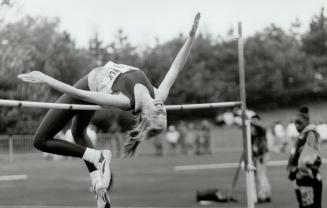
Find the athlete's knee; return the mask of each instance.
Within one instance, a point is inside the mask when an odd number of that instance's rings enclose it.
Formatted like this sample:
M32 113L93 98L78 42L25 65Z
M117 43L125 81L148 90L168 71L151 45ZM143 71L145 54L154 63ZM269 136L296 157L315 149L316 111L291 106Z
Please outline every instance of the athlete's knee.
M34 140L33 144L35 148L41 151L46 151L47 147L46 149L46 141L43 139L38 135L34 135Z
M45 150L45 146L43 142L36 141L35 140L33 144L36 149L43 151Z

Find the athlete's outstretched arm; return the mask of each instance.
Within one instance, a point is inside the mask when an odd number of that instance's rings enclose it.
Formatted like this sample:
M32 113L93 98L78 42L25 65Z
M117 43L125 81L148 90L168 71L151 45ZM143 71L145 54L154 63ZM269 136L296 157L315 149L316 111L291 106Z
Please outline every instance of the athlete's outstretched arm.
M164 79L161 83L156 93L156 98L161 100L164 101L167 99L170 89L175 81L178 75L182 69L185 64L190 53L191 48L195 38L196 31L198 27L200 17L200 13L197 13L194 20L192 28L189 34L189 36L183 46L178 53L171 66Z
M130 104L130 101L124 97L119 95L114 95L96 92L78 89L70 85L66 84L40 72L41 71L33 71L28 73L18 75L18 78L26 82L37 83L43 83L48 85L58 91L69 95L73 97L84 101L89 102L103 106L123 108L124 109L128 108Z

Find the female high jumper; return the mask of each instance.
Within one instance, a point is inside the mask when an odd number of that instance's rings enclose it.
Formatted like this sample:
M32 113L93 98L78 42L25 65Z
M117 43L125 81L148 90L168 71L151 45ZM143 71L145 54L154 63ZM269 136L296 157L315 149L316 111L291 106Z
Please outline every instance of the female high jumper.
M117 64L110 61L102 67L94 69L72 86L59 81L38 71L34 71L27 73L18 75L18 78L26 82L46 84L59 92L64 93L56 102L58 103L81 104L96 104L105 107L115 107L125 110L132 110L137 117L137 123L133 130L130 131L129 138L124 150L126 155L131 156L133 155L139 143L166 130L167 121L165 108L163 104L167 98L170 90L178 75L181 71L187 60L194 40L200 17L199 12L195 17L191 30L187 39L183 46L178 53L171 66L158 88L153 86L143 71L137 68L130 66L121 64ZM75 110L50 109L43 119L34 136L34 146L41 151L56 154L81 158L84 160L90 174L93 186L97 196L98 207L110 207L109 199L106 190L109 185L110 177L110 170L109 165L111 158L111 152L108 150L95 150L90 140L86 134L86 129L95 111ZM54 136L73 118L71 130L76 144L54 139Z

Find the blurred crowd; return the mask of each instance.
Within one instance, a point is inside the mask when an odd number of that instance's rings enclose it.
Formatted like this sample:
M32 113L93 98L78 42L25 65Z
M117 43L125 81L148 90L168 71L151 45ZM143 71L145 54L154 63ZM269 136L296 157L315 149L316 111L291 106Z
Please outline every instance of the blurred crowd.
M160 156L168 154L176 154L178 153L187 155L192 154L198 155L207 154L212 154L211 136L211 132L212 124L206 120L193 122L185 121L181 121L176 125L170 125L165 133L160 135L153 139L153 143L155 150L155 155Z
M294 119L290 119L287 123L283 122L279 120L275 121L270 124L265 123L266 133L267 145L270 152L283 153L288 153L294 145L296 140L299 135L299 133L296 128ZM241 111L238 107L233 109L229 110L217 115L216 120L216 124L220 126L242 126ZM321 144L327 143L327 121L321 121L315 124L316 130L320 136L320 140ZM246 113L247 118L252 118L257 115L255 111L251 110L247 110Z

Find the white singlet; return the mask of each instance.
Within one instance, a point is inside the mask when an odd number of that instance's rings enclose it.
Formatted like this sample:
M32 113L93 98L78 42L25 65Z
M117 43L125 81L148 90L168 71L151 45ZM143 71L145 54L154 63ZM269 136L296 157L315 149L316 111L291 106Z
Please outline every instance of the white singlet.
M121 64L117 64L113 62L110 61L107 63L102 67L96 68L91 71L88 75L88 84L91 91L93 91L107 93L111 94L112 93L112 89L111 89L114 82L121 73L125 73L129 71L135 70L139 70L138 68L127 65Z

